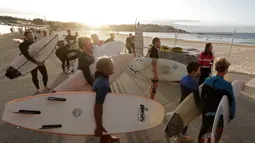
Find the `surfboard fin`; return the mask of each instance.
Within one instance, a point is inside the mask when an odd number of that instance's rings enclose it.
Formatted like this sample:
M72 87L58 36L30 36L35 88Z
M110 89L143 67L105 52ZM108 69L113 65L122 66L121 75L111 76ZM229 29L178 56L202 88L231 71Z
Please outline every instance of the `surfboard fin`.
M56 124L54 125L44 125L40 128L38 129L48 129L57 128L61 128L63 126L60 124Z
M54 101L66 101L66 98L52 97L48 97L47 100Z
M13 112L13 113L26 114L41 114L41 111L35 110L20 110L17 112Z
M174 113L168 122L166 126L164 131L167 137L168 135L168 137L179 136L181 132L181 131L184 127L184 125L182 119L179 114L175 113Z

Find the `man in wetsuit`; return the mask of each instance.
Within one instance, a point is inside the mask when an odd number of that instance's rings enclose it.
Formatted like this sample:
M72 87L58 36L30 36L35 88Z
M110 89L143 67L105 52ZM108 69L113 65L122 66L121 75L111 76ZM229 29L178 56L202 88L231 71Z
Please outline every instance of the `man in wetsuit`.
M132 53L132 51L134 47L134 43L132 39L132 35L130 32L129 37L126 38L126 47L128 51L128 53Z
M150 88L150 99L154 100L155 96L158 86L158 82L157 67L157 60L159 57L158 50L160 47L161 43L159 38L155 37L154 39L153 37L152 43L153 45L150 51L149 56L151 59L152 57L152 65L153 69L154 77L153 76L151 80L152 82L152 86Z
M200 143L204 143L208 135L210 136L216 112L219 104L223 96L224 95L228 96L229 102L229 107L230 113L229 118L230 120L234 118L236 109L235 100L232 84L224 79L224 75L226 75L228 71L230 64L225 58L221 58L215 62L215 70L217 71L217 75L206 79L203 85L201 94L202 120L202 124L198 139ZM223 129L223 119L221 116L218 126L216 130L217 130L216 141L218 142L220 139Z
M28 50L30 45L33 44L34 40L33 34L30 32L26 32L24 33L25 39L24 37L24 42L23 42L19 45L19 49L22 54L30 61L38 65L38 67L37 67L31 71L32 79L33 82L37 90L36 94L40 93L39 81L38 80L37 74L37 70L39 70L43 77L43 82L45 89L49 90L49 88L47 86L48 79L47 70L43 62L37 61L29 54Z
M99 60L96 65L96 73L97 77L93 85L93 91L96 92L96 98L94 108L94 115L96 124L95 135L100 137L100 143L110 143L118 141L119 139L110 135L102 135L103 132L107 132L107 128L106 130L103 126L102 114L103 116L103 106L107 93L111 92L110 84L109 81L109 77L114 71L113 63L112 63L111 59L107 58L103 58Z
M89 66L94 63L94 58L92 54L93 54L92 52L92 48L91 39L86 37L80 37L78 40L78 45L80 49L82 49L83 52L79 55L78 62L78 68L80 71L81 69L83 73L85 78L90 86L92 87L94 79L93 78L90 73L90 71Z
M71 35L71 30L67 30L68 35L65 37L65 39L70 45L71 43L71 45L76 43L76 36ZM74 42L71 42L72 41Z
M55 55L56 53L56 55L62 63L62 68L63 72L67 72L65 70L65 66L67 66L67 70L69 70L70 64L68 59L67 56L68 48L67 50L68 43L66 46L63 40L59 41L58 41L57 45L59 48L57 49Z
M110 36L111 37L107 39L104 43L111 42L112 41L116 41L114 39L115 37L113 33L111 33Z
M198 78L197 78L200 74L200 64L196 62L190 62L187 66L186 68L188 73L189 74L185 76L180 80L181 90L181 96L180 103L190 94L193 92L194 93L198 92ZM179 141L191 141L191 137L187 136L187 134L186 134L188 126L186 126L182 131L180 136Z

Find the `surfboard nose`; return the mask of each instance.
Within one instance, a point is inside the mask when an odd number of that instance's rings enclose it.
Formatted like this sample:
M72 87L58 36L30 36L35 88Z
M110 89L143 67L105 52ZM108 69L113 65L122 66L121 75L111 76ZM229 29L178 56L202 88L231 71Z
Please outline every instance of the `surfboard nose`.
M14 79L22 75L18 70L10 66L10 68L9 66L6 70L5 76L9 78L10 79Z

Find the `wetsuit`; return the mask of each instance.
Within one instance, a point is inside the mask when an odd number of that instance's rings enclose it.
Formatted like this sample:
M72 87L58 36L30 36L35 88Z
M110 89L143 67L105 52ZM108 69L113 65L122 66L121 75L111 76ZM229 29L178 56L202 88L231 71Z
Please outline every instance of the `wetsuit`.
M206 79L202 88L201 96L202 106L202 124L201 129L199 135L199 141L203 143L203 136L206 136L208 132L209 133L211 132L215 115L216 112L219 104L224 94L228 97L229 101L230 117L228 118L233 119L235 116L236 107L235 104L235 98L233 93L233 89L232 85L221 76L214 76ZM216 140L220 140L221 134L223 130L223 119L221 116L217 129L217 133L219 133L216 138Z
M199 62L201 66L200 67L201 71L201 75L199 79L199 85L203 84L203 83L207 77L209 77L211 73L211 68L213 64L214 58L213 53L209 54L211 53L207 53L203 52L199 55L198 63Z
M61 60L62 64L62 70L65 71L65 63L69 69L70 64L68 59L67 58L67 54L66 56L67 52L67 47L65 46L63 46L57 49L55 54L56 54L57 57Z
M185 76L180 80L181 90L181 94L180 103L190 94L191 94L193 91L194 95L198 95L199 97L198 92L198 83L197 79L196 79L193 77L189 75L186 76ZM186 126L182 131L182 135L186 135L187 130L188 126ZM197 99L198 98L194 98L197 100L194 101L200 102Z
M109 76L106 76L98 72L95 73L96 79L93 85L92 90L92 91L96 92L96 97L95 104L103 104L107 95L107 93L111 92L111 90L109 80ZM100 142L105 142L102 140L107 140L107 138L111 138L111 136L109 135L104 135L100 138Z
M44 86L46 86L48 81L47 69L46 69L45 65L42 65L37 67L31 71L32 79L33 82L36 88L39 89L39 83L38 79L37 70L39 70L43 77L43 82ZM28 51L29 47L32 43L31 43L26 40L19 45L19 49L21 53L25 57L30 61L36 64L36 60L30 55Z
M85 52L83 52L79 55L78 62L78 69L81 70L82 70L84 76L88 83L89 84L92 86L93 84L93 77L91 75L90 71L89 66L95 62L94 59L95 58L91 55Z
M128 50L129 53L132 53L132 50L134 46L134 44L131 38L129 37L127 37L126 42L126 46Z
M113 38L108 38L104 43L110 42L115 40Z
M66 41L70 44L74 44L76 43L76 36L71 35L67 35L65 38ZM72 43L70 41L70 40L74 40L74 42Z

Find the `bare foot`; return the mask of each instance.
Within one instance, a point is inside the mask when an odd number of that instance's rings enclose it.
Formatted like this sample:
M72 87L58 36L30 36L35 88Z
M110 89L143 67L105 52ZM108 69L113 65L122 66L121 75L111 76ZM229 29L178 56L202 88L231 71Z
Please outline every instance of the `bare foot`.
M51 89L49 87L45 86L44 89L49 91Z
M40 89L36 89L38 90L34 93L36 94L40 94L41 90Z
M181 135L178 140L181 142L191 142L192 140L193 139L189 136L187 136Z
M115 136L111 136L111 142L115 142L119 141L119 138Z

